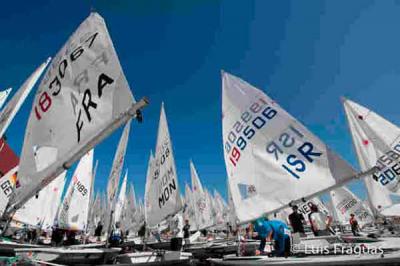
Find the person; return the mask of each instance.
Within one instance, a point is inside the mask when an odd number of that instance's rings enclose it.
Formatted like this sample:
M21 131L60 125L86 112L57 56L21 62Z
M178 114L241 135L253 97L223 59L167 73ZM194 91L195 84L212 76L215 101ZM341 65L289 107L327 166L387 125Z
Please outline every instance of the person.
M295 204L292 208L293 211L288 217L290 224L293 230L293 233L300 233L300 236L305 236L305 232L304 225L306 223L304 217L301 213L298 212L298 206L296 205Z
M103 226L101 222L102 221L99 221L95 229L95 233L94 235L96 238L98 242L99 240L100 242L102 233L103 227Z
M245 229L245 234L244 239L252 239L253 235L253 225L250 223Z
M123 243L124 236L122 231L120 227L120 222L116 222L115 227L111 232L110 235L109 240L110 246L117 246Z
M350 215L350 220L349 220L352 232L354 236L359 236L359 225L357 219L356 219L354 214L352 212Z
M68 230L66 233L67 238L65 242L65 245L75 245L77 241L76 240L76 230L70 229L72 230Z
M314 234L314 236L325 236L330 235L330 233L327 229L326 220L326 215L320 212L316 204L311 204L310 207L311 212L309 214L309 220L311 227L311 229Z
M59 228L57 223L55 223L52 227L51 244L53 246L60 246L62 244L63 236L63 231Z
M232 235L232 231L233 231L232 227L228 221L226 224L226 228L227 238L228 238Z
M185 221L185 224L183 228L184 235L183 236L185 241L185 245L191 244L190 243L190 226L189 221L187 218Z
M271 241L274 240L274 252L271 254L280 257L284 256L286 257L290 255L290 232L287 226L284 222L277 220L273 220L269 221L265 218L261 218L253 222L253 226L254 230L258 233L260 240L260 245L257 254L263 254L267 241Z
M138 231L138 235L142 240L144 243L146 236L146 222L144 221L142 225Z
M174 219L172 219L172 223L173 223L171 226L173 236L171 239L171 241L170 246L172 251L179 251L182 249L183 235L183 218L181 214L179 213L175 215Z
M336 233L334 229L332 228L333 218L331 215L327 215L326 222L326 227L329 232L333 235L336 235Z

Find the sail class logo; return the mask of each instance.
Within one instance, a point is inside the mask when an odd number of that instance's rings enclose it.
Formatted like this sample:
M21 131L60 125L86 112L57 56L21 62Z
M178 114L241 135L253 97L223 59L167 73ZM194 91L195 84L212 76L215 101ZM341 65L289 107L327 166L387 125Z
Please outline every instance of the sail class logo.
M255 195L257 191L254 185L250 185L239 183L238 186L239 191L242 199L247 199Z

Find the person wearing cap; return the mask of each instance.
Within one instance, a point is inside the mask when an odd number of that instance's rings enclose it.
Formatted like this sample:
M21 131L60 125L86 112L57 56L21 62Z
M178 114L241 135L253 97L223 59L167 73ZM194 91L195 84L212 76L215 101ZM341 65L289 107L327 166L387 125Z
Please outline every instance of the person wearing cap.
M277 220L272 220L270 221L264 218L260 218L253 223L254 230L258 233L260 240L260 244L258 254L263 254L267 241L274 241L274 250L273 255L280 257L285 256L285 257L289 256L290 252L290 232L286 224L281 221Z

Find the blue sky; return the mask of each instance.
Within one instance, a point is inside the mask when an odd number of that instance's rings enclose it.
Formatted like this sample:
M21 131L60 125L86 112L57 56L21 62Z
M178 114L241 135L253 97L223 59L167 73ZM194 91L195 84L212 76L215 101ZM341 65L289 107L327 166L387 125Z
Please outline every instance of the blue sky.
M285 109L301 121L332 148L357 168L356 160L339 96L346 96L374 110L396 124L400 125L398 106L400 91L400 38L398 32L400 21L400 1L306 1L194 0L188 1L152 0L42 1L7 1L2 4L0 19L0 88L10 87L17 89L32 71L49 56L54 56L80 22L87 17L92 6L104 17L129 83L136 97L148 96L152 104L144 110L144 124L133 123L125 164L129 171L129 178L134 184L138 196L143 195L149 149L154 149L161 101L165 104L181 188L185 181L190 182L189 160L193 159L203 183L210 189L216 188L225 196L226 173L223 158L221 124L221 91L220 68L232 73L262 89ZM95 185L97 190L105 190L116 146L122 130L119 130L95 149L95 157L100 162ZM19 154L34 94L32 93L6 133L10 144ZM364 199L366 193L363 185L355 184L350 187Z

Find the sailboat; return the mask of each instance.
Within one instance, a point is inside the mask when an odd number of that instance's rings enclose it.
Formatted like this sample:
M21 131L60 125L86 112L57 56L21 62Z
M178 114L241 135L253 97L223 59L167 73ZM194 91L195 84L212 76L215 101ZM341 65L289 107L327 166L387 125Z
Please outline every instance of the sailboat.
M36 196L32 198L27 202L15 213L13 217L13 221L38 228L44 231L49 231L54 224L59 206L60 206L61 198L65 183L65 178L66 172L63 172L40 192Z
M179 186L176 169L171 140L169 132L168 125L164 108L164 104L162 104L161 109L158 131L155 153L154 157L150 154L145 191L145 218L146 226L150 229L156 229L158 225L182 211L182 203L180 199ZM144 265L147 263L153 263L159 265L169 265L183 263L189 263L193 254L180 251L150 252L145 251L143 252L129 253L118 256L116 260L120 263L129 263L135 265Z
M194 201L195 207L195 211L196 223L198 227L198 230L206 229L214 225L214 222L211 215L211 209L210 202L208 198L205 190L204 190L199 177L197 173L196 169L192 161L190 161L190 168L192 187L192 196Z
M128 170L126 170L125 174L120 190L118 198L116 205L115 211L114 222L120 222L122 221L124 217L123 216L126 205L126 192L127 182Z
M223 132L224 154L230 189L237 217L240 223L244 223L284 208L294 201L307 197L315 197L315 193L335 185L343 178L353 176L355 172L346 162L333 152L320 140L264 93L242 80L230 74L222 72L223 94L222 108L223 116Z
M19 208L27 201L71 165L120 126L126 123L133 117L141 117L138 111L148 103L144 98L137 103L134 98L124 75L103 18L99 14L92 12L73 34L54 58L39 86L28 122L21 157L19 176L20 187L15 190L15 194L7 211L8 214ZM42 149L53 149L56 155L46 168L39 171L35 168L34 153Z
M199 226L197 225L196 216L195 212L196 206L194 199L192 190L191 189L187 183L185 185L185 205L186 203L185 209L185 213L184 211L185 216L185 220L189 220L189 224L191 225L191 230L195 230L195 231L199 230Z
M3 91L0 91L0 111L6 101L8 97L12 90L13 89L9 88Z
M293 117L289 114L263 92L237 77L222 71L222 114L224 154L229 186L233 203L239 224L246 223L268 214L274 213L299 202L308 200L336 188L357 177L352 167L327 147L324 143ZM253 262L245 262L246 259L255 260L259 263L270 259L264 255L251 258L236 257L231 260L227 258L223 260L211 260L217 264L233 263L242 265Z
M350 214L354 214L361 228L362 227L368 224L373 224L374 220L373 214L369 212L368 208L366 208L361 200L353 194L350 190L345 187L341 187L331 191L330 194L338 222L342 225L349 225Z
M132 239L132 235L134 235L135 231L135 229L139 228L140 226L137 222L135 217L138 212L138 209L136 201L136 197L133 183L130 183L125 206L123 210L123 223L127 232L129 232L128 236L127 237Z
M343 104L354 146L361 170L377 166L376 172L372 174L372 178L365 179L365 183L367 190L369 203L375 217L381 215L384 210L389 208L396 209L390 196L391 194L400 195L400 177L397 170L399 166L400 148L400 128L390 122L367 108L348 99L343 98Z
M108 181L107 190L108 213L108 217L106 220L105 226L107 229L106 231L107 237L114 225L113 223L115 216L116 198L121 174L124 162L128 141L129 137L130 127L130 121L125 126L118 145L114 158L113 162Z
M48 58L45 62L40 65L28 78L22 85L19 89L13 96L9 102L3 108L0 113L0 139L4 135L6 131L9 126L25 100L46 68L52 58Z
M150 177L146 182L146 187L148 187L146 203L146 224L150 227L154 227L161 222L169 217L171 217L182 210L179 191L179 186L176 169L175 162L173 155L172 146L166 117L164 108L164 104L162 104L161 109L155 155L152 164Z
M78 231L85 232L87 228L87 224L89 212L90 197L93 175L93 149L84 156L80 160L71 180L59 212L58 219L58 227L65 229L70 229Z
M40 84L35 97L25 134L18 174L19 187L14 190L14 194L6 211L6 215L10 215L18 209L64 171L69 168L78 160L118 128L134 118L141 120L140 109L147 105L147 98L136 102L122 69L104 20L98 13L92 12L78 27L54 58L47 70ZM44 250L20 249L19 254L30 257L45 255L49 261L57 263L79 263L71 258L83 259L85 263L90 263L92 258L98 264L104 263L106 259L117 255L118 250L108 249L76 249L60 248L58 249ZM34 153L42 152L44 150L51 150L55 156L50 157L46 168L40 170L36 168ZM79 218L75 223L75 215L67 216L64 222L84 229L87 218L83 223Z

